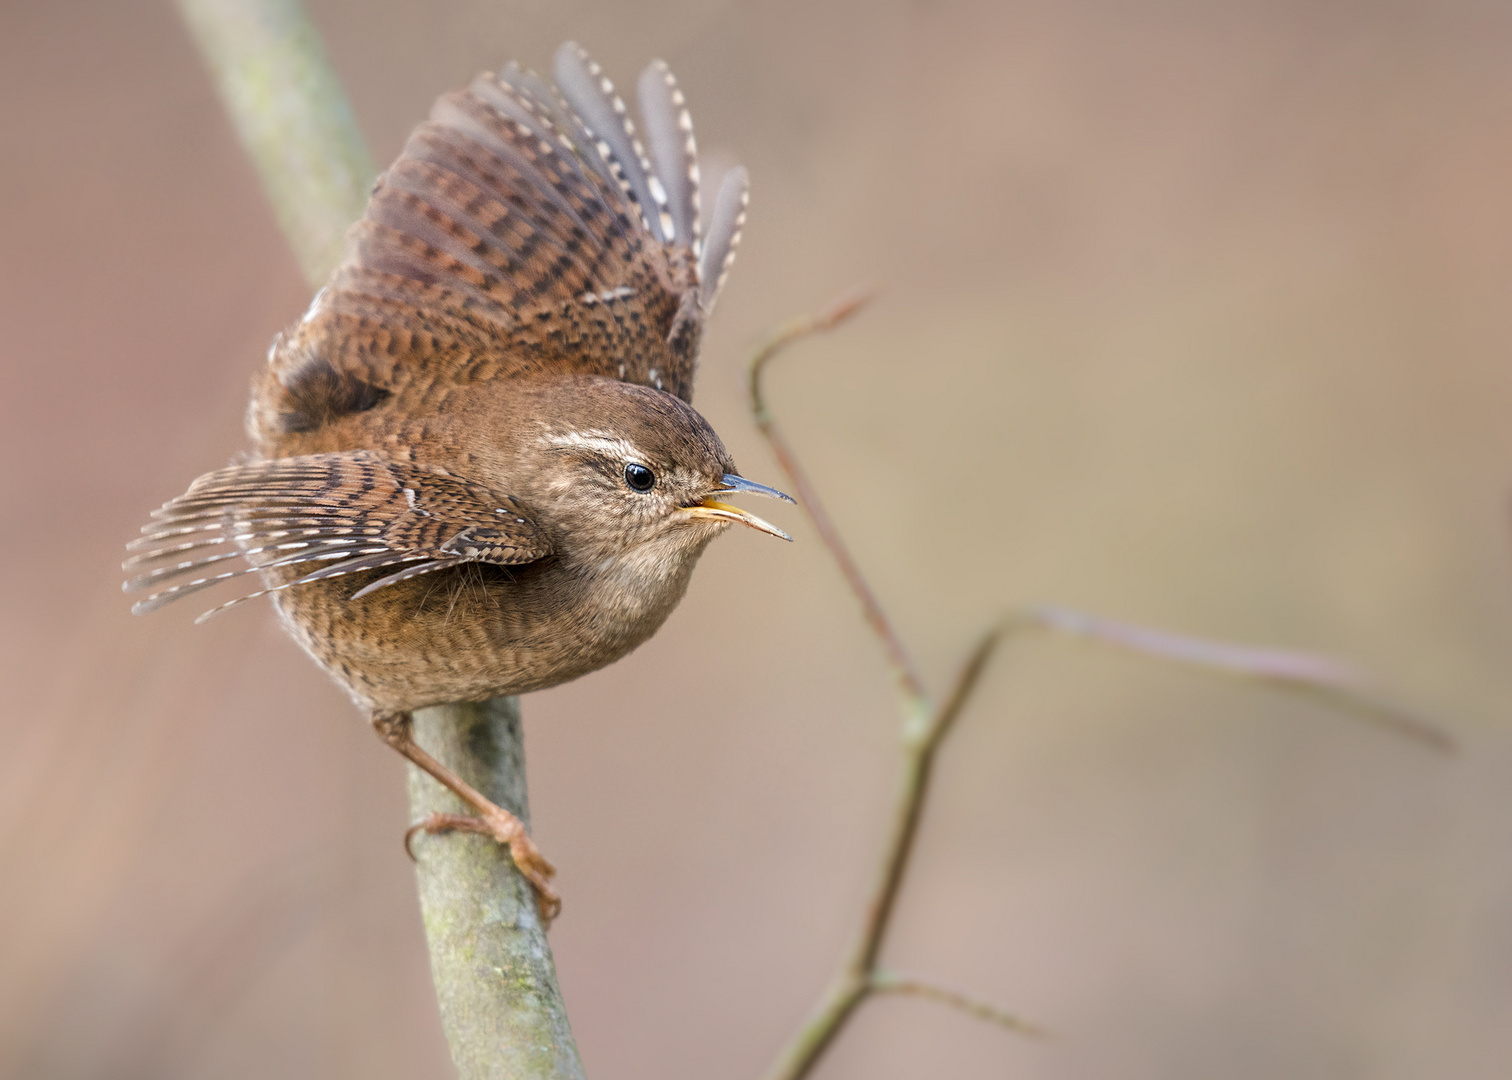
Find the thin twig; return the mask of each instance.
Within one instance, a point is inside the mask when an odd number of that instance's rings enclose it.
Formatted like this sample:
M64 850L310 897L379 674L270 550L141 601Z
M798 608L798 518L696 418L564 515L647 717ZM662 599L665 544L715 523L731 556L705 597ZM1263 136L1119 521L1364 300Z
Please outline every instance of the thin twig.
M993 1005L921 977L901 974L879 969L872 977L871 986L873 992L909 995L931 999L966 1012L976 1018L990 1022L1027 1037L1045 1039L1051 1037L1048 1030L1005 1011Z
M915 711L928 705L927 691L912 659L857 565L799 461L776 425L766 403L762 381L768 363L787 346L804 337L835 328L869 302L873 294L869 289L858 287L844 294L821 313L796 318L773 332L752 357L748 370L748 388L754 421L771 446L782 470L788 477L798 501L840 569L851 590L860 602L865 618L882 643L892 669L909 706Z
M1307 653L1250 647L1172 633L1054 606L1036 606L1009 613L1002 625L1006 632L1033 630L1060 633L1221 675L1261 682L1287 691L1314 697L1336 708L1440 752L1453 753L1456 744L1441 726L1377 693L1360 673L1339 661Z

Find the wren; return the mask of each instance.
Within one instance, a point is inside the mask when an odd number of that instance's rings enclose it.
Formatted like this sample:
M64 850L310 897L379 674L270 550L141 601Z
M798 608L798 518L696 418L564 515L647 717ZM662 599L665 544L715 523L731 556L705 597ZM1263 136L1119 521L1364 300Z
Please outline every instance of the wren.
M132 610L142 613L224 581L257 573L263 586L201 616L268 594L292 637L346 689L387 743L462 798L479 816L433 815L415 829L481 831L507 846L549 920L560 908L550 866L517 820L427 754L411 738L412 709L544 689L606 666L647 640L682 598L699 554L733 522L787 539L782 530L722 500L740 492L789 498L741 477L719 437L690 404L701 333L728 271L744 223L747 179L739 167L723 178L705 228L700 224L699 173L692 125L681 92L664 63L652 63L638 82L645 145L610 82L581 49L569 42L554 57L555 87L513 64L440 98L374 188L363 216L348 233L345 258L299 322L277 337L255 385L246 423L255 448L247 461L205 475L155 513L126 563L128 590L151 590Z

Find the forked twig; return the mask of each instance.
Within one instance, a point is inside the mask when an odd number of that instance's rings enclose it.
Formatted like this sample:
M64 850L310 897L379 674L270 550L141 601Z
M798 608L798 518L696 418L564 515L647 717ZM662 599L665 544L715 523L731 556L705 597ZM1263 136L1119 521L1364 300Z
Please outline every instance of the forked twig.
M1184 636L1051 606L1028 607L1009 614L981 636L941 703L934 704L908 652L817 495L816 490L777 427L766 402L762 382L768 364L785 347L809 335L834 328L870 300L870 291L855 290L842 296L821 313L796 319L778 329L758 348L749 365L750 403L757 427L768 440L801 505L860 604L866 620L882 644L897 681L904 712L902 770L892 823L862 920L848 956L820 1002L765 1075L765 1080L800 1080L808 1076L859 1005L871 994L898 993L930 998L1024 1035L1043 1037L1046 1030L984 1002L920 977L898 975L879 967L879 957L913 849L938 750L967 705L989 660L1002 642L1023 631L1058 632L1114 646L1142 655L1311 695L1442 752L1454 747L1444 730L1375 694L1354 671L1335 661L1302 653L1248 647Z
M766 1075L765 1080L797 1080L808 1075L853 1012L869 995L881 992L918 993L957 1006L977 1016L991 1018L1023 1034L1043 1035L1043 1029L997 1008L937 987L926 992L920 979L901 980L879 969L879 955L905 876L932 776L936 752L966 705L992 653L1004 635L996 628L984 636L957 676L941 706L911 715L904 725L904 758L892 825L868 904L849 956L824 998Z
M853 290L817 315L796 319L779 329L759 348L750 362L749 385L752 410L758 427L767 438L800 503L860 603L868 623L882 643L896 679L905 714L903 731L904 757L892 823L867 907L847 960L815 1010L766 1074L766 1080L797 1080L808 1075L857 1007L874 993L910 993L930 997L1029 1035L1041 1029L994 1007L918 979L902 979L881 971L877 961L905 876L932 775L936 752L966 705L994 649L1004 635L998 627L982 637L938 707L933 702L909 654L817 496L817 492L775 424L765 401L761 380L767 365L784 347L808 335L835 327L870 299L866 291Z

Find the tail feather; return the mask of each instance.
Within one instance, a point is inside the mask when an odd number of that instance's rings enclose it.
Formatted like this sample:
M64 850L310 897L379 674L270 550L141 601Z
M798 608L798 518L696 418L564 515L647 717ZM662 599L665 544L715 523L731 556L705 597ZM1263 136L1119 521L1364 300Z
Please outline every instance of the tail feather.
M700 260L701 302L706 317L712 309L731 267L745 222L748 199L748 175L744 167L735 167L726 174L721 183L711 215Z
M609 189L628 201L619 179L598 146L598 140L586 127L583 120L566 101L559 88L548 83L533 72L519 67L517 63L511 62L500 75L500 81L524 95L535 118L553 133L551 137L567 146L574 152L571 156L580 170L584 166L593 170ZM637 218L640 210L635 207Z
M677 83L663 62L652 63L637 83L645 149L614 87L582 50L569 42L555 56L556 85L511 64L441 98L376 186L363 218L349 233L345 259L301 320L277 341L248 419L264 458L293 458L328 449L321 433L340 418L374 409L419 416L447 398L433 387L534 375L544 363L563 373L591 374L654 387L691 402L701 327L724 279L744 218L745 173L733 172L704 216L693 127Z
M701 245L699 234L699 176L696 145L691 118L674 76L663 61L656 60L642 73L638 86L638 95L647 142L655 172L664 189L675 241L689 246L697 258Z
M635 136L635 129L622 100L597 63L576 43L567 42L555 54L554 75L561 94L580 117L595 140L599 154L609 165L618 183L638 205L646 228L660 241L668 242L671 231L666 195L658 181L653 187L650 164Z

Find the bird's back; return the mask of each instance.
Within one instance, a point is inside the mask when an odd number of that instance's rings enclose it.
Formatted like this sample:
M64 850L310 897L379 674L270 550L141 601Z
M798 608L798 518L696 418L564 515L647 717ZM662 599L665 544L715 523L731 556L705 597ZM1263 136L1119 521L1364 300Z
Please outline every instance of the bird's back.
M276 340L249 412L249 429L263 457L377 445L403 422L444 412L469 385L587 373L654 387L690 402L701 330L739 238L745 207L745 171L732 169L721 187L707 232L699 229L698 175L692 129L680 92L663 64L652 64L640 82L650 158L610 83L580 49L569 43L556 56L556 89L514 65L442 97L376 186L363 217L350 231L345 259L301 320Z

